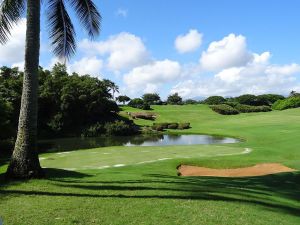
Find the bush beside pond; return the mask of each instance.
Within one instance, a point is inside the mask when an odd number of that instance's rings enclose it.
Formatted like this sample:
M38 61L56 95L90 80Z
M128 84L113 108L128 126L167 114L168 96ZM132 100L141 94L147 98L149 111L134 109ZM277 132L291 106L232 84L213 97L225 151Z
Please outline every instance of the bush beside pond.
M131 118L136 119L154 120L156 119L156 115L155 113L147 112L130 112L132 113L128 113Z
M158 131L162 131L166 129L189 129L190 127L190 123L154 123L151 128L154 130Z
M133 135L139 133L139 129L132 121L128 121L119 120L112 122L108 122L104 125L99 123L93 125L85 130L82 134L82 136L87 137L98 137L104 135L122 136L126 136Z

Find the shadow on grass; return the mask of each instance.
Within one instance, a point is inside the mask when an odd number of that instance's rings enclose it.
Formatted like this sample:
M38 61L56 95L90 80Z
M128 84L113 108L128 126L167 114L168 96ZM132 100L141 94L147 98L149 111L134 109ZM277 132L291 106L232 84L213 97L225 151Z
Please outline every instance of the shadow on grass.
M82 173L76 171L72 171L60 169L48 168L44 168L45 176L46 179L53 180L53 181L57 180L64 181L61 179L70 178L75 179L79 179L83 178L90 177L90 175ZM4 185L6 186L10 185L14 185L20 183L22 183L30 181L31 180L22 180L24 179L16 180L8 180L5 175L5 173L1 173L0 176L0 187Z
M200 201L201 200L231 202L260 206L270 210L286 213L300 217L300 173L285 173L260 177L238 178L195 177L181 177L156 174L150 174L144 175L144 178L139 180L100 181L89 181L81 179L90 175L70 171L51 169L47 169L48 178L54 181L52 191L32 191L13 189L4 189L0 191L4 196L15 195L31 195L50 196L84 198L111 198L122 199L126 198L139 199L163 199L186 200Z

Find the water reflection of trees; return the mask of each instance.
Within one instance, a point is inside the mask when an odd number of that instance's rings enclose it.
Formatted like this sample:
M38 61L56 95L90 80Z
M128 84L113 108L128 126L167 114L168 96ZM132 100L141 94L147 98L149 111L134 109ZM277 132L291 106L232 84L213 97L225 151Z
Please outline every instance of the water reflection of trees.
M86 138L71 138L57 139L42 141L38 144L39 150L41 152L54 152L67 151L83 149L88 149L100 147L117 146L121 146L125 145L129 143L133 145L141 145L147 141L156 142L162 139L164 139L164 135L142 135L138 136L132 136L116 137L112 136L108 137Z
M182 135L171 134L167 135L168 139L174 141L178 140L182 137L180 136Z

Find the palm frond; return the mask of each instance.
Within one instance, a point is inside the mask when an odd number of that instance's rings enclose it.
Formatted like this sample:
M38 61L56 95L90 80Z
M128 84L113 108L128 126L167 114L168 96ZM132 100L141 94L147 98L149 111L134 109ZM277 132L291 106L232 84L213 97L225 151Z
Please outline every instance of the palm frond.
M84 28L87 32L90 37L90 38L94 38L95 36L99 35L100 31L101 23L101 19L102 19L100 14L92 0L69 0L74 8L79 19Z
M51 43L53 47L53 51L56 56L60 58L68 59L74 54L76 50L76 46L75 37L76 36L74 28L70 18L66 10L63 0L49 0L48 13L47 12L48 20L49 36L52 41Z
M21 19L23 14L25 10L26 2L25 0L3 0L0 4L0 42L1 44L5 44L9 38L10 34L11 34L10 31L15 24Z

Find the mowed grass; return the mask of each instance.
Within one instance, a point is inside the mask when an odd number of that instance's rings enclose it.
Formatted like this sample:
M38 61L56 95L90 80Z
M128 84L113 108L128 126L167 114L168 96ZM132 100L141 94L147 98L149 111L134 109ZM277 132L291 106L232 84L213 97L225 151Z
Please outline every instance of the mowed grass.
M237 137L246 141L237 144L153 147L111 147L87 150L74 151L62 154L42 154L42 165L47 167L47 179L22 182L4 182L2 174L0 190L0 216L6 224L121 224L249 224L300 224L300 172L286 173L260 177L242 178L186 177L177 177L176 166L182 163L221 168L233 168L265 162L278 162L298 170L300 169L300 109L262 113L245 114L234 116L221 116L211 111L207 106L198 105L194 106L154 106L152 111L158 114L157 122L191 122L192 129L175 132L180 133L199 133ZM139 125L151 125L153 121L137 120ZM6 161L1 161L0 173L5 173ZM252 148L252 152L248 154L241 154L245 148ZM135 109L125 107L123 111L135 111ZM140 164L146 161L154 161ZM72 171L64 169L76 169Z

